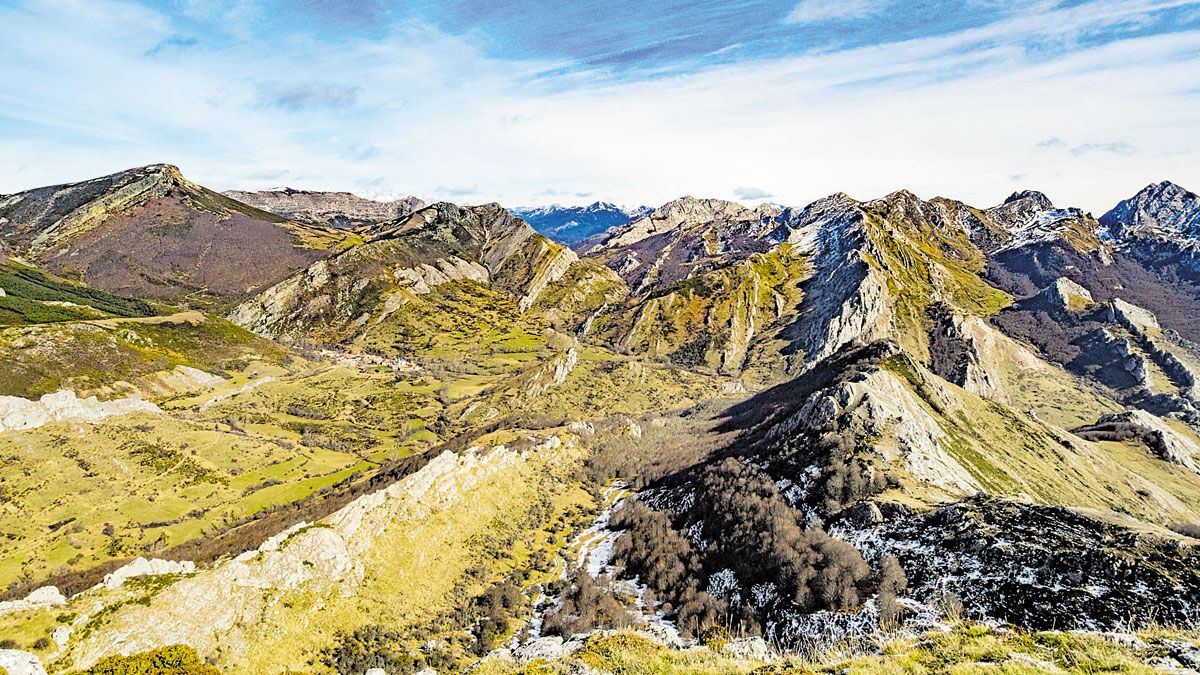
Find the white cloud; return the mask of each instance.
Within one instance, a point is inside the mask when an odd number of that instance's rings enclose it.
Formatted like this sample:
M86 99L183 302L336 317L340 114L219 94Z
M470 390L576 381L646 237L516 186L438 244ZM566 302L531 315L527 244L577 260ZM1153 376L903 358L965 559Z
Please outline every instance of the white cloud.
M733 192L738 199L747 200L757 200L766 199L774 196L772 193L756 187L743 186L735 188Z
M869 0L801 0L792 10L785 19L786 23L801 24L815 23L834 20L838 21L864 18L882 12L886 3Z
M0 8L0 60L9 72L38 74L7 78L0 97L0 193L107 173L140 163L177 162L191 178L218 189L273 187L283 169L293 187L535 205L555 198L541 193L551 184L619 203L660 204L682 194L725 196L732 186L771 186L774 202L799 205L839 190L867 199L905 186L925 196L943 194L985 206L1002 200L1018 173L1023 185L1052 194L1055 202L1101 212L1147 183L1165 178L1199 189L1200 30L1134 39L1032 59L1018 46L1023 39L1064 40L1144 11L1148 2L1101 3L930 39L710 68L696 73L643 81L597 83L575 73L546 82L536 76L563 64L490 58L469 36L449 36L419 24L397 25L386 37L333 46L282 36L268 51L246 47L178 49L167 63L144 54L174 33L155 13L111 0L54 0L31 12ZM261 85L302 73L303 80L356 88L352 106L284 108L260 105ZM1093 147L1076 157L1070 149L1118 142L1138 151ZM1058 152L1038 147L1039 140L1064 139Z

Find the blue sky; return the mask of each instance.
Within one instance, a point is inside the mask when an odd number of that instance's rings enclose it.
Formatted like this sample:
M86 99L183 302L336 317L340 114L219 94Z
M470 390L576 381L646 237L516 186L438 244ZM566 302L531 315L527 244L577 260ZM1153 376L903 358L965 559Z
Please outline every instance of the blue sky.
M1023 187L1042 189L1058 203L1100 211L1149 182L1170 179L1200 191L1200 1L1134 0L1055 2L810 0L704 3L669 0L544 2L342 0L0 0L0 193L78 179L152 162L175 162L191 178L215 188L297 187L347 190L378 198L409 194L468 203L497 200L510 205L592 201L657 204L684 194L801 204L838 190L866 199L904 187L927 197L942 194L986 206Z

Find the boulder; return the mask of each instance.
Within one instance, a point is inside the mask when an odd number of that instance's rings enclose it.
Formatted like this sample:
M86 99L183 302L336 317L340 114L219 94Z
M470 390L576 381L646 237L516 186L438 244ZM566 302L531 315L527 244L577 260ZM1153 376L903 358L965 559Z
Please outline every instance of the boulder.
M0 649L0 667L10 675L47 675L45 670L37 656L25 651L9 649Z
M45 609L65 605L67 601L66 597L54 586L44 586L33 591L23 599L10 601L0 602L0 615L25 611Z
M127 580L138 577L147 576L155 576L171 574L193 574L196 569L194 561L173 561L158 559L147 559L143 557L139 557L104 577L103 584L108 589L120 588Z

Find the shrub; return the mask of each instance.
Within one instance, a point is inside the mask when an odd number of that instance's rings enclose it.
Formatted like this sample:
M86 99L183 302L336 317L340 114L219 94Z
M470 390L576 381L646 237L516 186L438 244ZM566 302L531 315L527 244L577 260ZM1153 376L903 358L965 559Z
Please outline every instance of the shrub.
M622 628L631 626L634 620L623 603L615 597L609 588L611 580L604 576L599 580L593 579L586 569L582 568L575 571L563 592L559 606L546 613L543 629L546 634L568 636L597 628Z
M381 668L388 672L408 672L418 665L412 656L408 655L401 644L402 634L382 626L370 625L361 627L350 633L343 633L338 636L336 644L322 651L321 660L323 664L344 675L362 673L373 668Z
M879 586L878 599L880 611L880 624L885 628L890 628L896 626L901 616L902 608L896 600L907 588L907 577L897 558L893 556L885 556L881 563L880 582Z
M1168 528L1179 534L1200 540L1200 523L1173 523Z
M861 604L858 588L869 576L869 566L851 545L831 537L820 528L805 529L802 520L803 514L791 508L768 475L731 457L706 470L702 478L701 495L697 500L709 546L709 569L733 569L743 584L775 583L796 606L805 611L824 609L844 611Z
M724 626L718 624L714 624L706 627L700 631L699 637L701 644L713 651L718 653L722 652L732 638L730 631Z
M88 675L217 675L218 671L213 667L205 665L192 647L184 645L175 645L128 656L112 656L102 659L93 666L82 672Z

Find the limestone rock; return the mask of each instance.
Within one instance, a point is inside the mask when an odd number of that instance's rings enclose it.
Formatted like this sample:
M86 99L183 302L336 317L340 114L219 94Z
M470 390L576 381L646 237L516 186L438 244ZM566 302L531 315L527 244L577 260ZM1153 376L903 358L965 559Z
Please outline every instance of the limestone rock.
M1159 417L1140 409L1131 409L1123 412L1107 414L1100 417L1094 425L1079 428L1074 432L1088 438L1102 438L1107 429L1119 426L1132 427L1140 432L1144 441L1160 458L1193 471L1200 473L1200 446L1185 435L1171 427Z
M1055 282L1041 291L1036 297L1044 299L1054 306L1063 310L1074 310L1093 302L1093 298L1088 290L1066 277L1058 277Z
M31 592L24 599L0 602L0 615L24 611L44 609L65 605L67 600L56 586L44 586Z
M12 649L0 649L0 667L10 675L47 675L45 670L37 656L28 652Z
M63 390L44 395L37 401L9 396L0 396L0 432L12 430L37 428L49 423L66 421L97 422L107 417L138 412L160 413L160 409L154 404L137 397L130 397L101 402L94 395L81 400L72 390Z
M583 645L582 641L565 641L561 636L547 636L532 640L522 645L513 651L513 657L519 663L524 664L539 660L554 661L561 659L579 650Z
M314 224L341 227L382 223L404 217L425 206L425 202L417 197L409 196L393 200L381 201L363 198L348 192L314 191L281 188L272 190L256 191L228 191L222 194L257 208L288 218Z
M129 579L145 576L154 576L172 574L193 574L196 569L194 561L173 561L158 559L147 559L143 557L138 557L133 561L106 575L102 583L108 589L120 588Z
M859 433L878 438L877 446L887 460L900 459L914 477L952 492L965 494L977 491L982 487L946 449L948 442L937 421L896 375L883 370L876 370L852 381L839 384L812 396L795 416L787 420L772 431L773 436L785 437L793 433L797 427L818 432ZM951 400L946 396L944 405L951 407Z
M1149 330L1158 331L1160 327L1154 314L1142 308L1115 297L1109 304L1106 311L1108 319L1121 324L1131 331L1137 333L1143 333Z
M738 659L758 661L769 661L772 657L771 649L762 637L756 636L734 639L724 646L722 652L727 655Z

